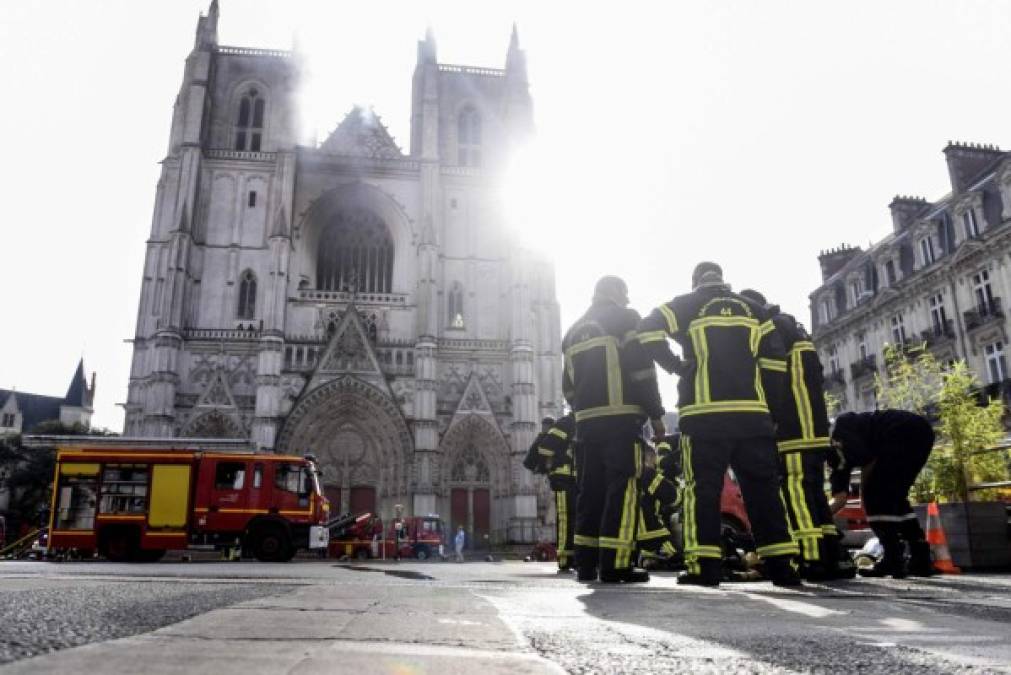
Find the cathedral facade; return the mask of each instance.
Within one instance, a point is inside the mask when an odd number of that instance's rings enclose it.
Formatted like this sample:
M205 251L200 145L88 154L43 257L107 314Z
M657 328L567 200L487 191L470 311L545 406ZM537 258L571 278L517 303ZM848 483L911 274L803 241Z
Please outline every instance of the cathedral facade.
M544 488L520 464L543 416L561 411L560 321L551 263L521 247L504 221L498 188L509 150L529 137L533 129L525 59L514 30L504 70L439 64L432 34L420 41L413 78L410 151L400 149L371 109L353 108L322 143L302 144L297 127L300 56L286 51L222 46L217 41L217 0L199 21L174 110L168 150L157 189L134 340L125 433L132 436L248 438L252 446L267 451L316 454L323 469L326 493L342 511L438 513L453 527L462 524L476 541L531 541L550 507Z

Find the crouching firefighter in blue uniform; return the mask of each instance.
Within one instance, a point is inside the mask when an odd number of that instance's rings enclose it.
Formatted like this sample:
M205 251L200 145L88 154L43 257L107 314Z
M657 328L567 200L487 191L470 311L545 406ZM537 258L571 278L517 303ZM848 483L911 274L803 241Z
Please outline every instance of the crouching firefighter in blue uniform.
M597 281L591 306L567 332L562 342L565 365L563 375L563 392L574 413L578 453L579 489L574 542L579 581L593 581L598 578L605 583L649 581L648 572L632 566L639 506L639 479L642 472L642 444L640 433L645 420L649 417L655 437L664 435L663 414L653 364L635 337L640 315L628 307L627 285L618 277L608 276Z
M850 477L853 468L861 467L861 496L870 527L879 539L884 551L883 558L871 568L858 570L861 576L903 578L908 573L917 576L930 576L933 572L930 550L923 530L908 501L909 491L929 457L935 438L933 428L924 417L908 411L888 409L862 413L845 413L836 418L831 437L834 452L829 454L828 461L832 469L830 479L833 496L830 506L836 512L846 504ZM904 558L905 544L909 547L910 563L907 571Z

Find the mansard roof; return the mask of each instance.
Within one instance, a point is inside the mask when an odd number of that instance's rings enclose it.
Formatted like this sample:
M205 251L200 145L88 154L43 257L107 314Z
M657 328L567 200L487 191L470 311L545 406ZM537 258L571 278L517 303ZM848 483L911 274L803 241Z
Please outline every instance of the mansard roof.
M403 154L379 117L373 110L355 106L321 145L320 151L329 154L384 159L402 158Z
M41 422L52 420L58 420L60 416L60 408L64 403L64 398L19 392L12 390L0 389L0 406L4 405L12 394L15 398L17 407L23 419L21 428L26 432L31 430Z

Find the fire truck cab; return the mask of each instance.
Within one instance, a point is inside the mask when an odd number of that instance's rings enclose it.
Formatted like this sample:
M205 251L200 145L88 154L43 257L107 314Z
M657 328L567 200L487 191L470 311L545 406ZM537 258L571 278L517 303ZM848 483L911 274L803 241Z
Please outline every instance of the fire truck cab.
M329 504L320 491L317 468L312 458L263 453L204 450L200 441L165 443L166 447L152 447L151 439L91 439L90 443L75 439L77 447L58 447L51 511L49 549L96 550L111 561L152 561L160 559L167 550L193 547L230 548L238 546L262 561L289 561L298 549L327 547Z

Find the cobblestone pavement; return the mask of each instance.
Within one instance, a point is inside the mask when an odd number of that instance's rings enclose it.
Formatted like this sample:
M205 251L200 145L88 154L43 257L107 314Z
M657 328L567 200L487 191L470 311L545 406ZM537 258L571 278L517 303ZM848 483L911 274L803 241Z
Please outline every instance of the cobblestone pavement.
M0 656L9 672L308 672L509 672L757 672L924 673L1011 672L1011 575L971 575L914 580L858 580L783 590L761 583L727 584L717 590L677 588L672 575L656 574L648 585L629 587L584 585L540 563L336 563L320 561L273 565L254 563L168 563L148 565L89 563L0 563Z

